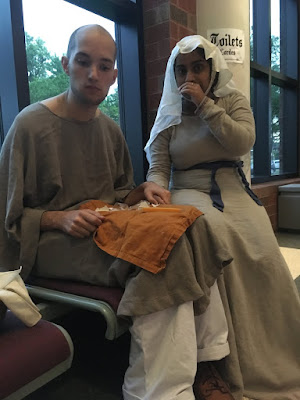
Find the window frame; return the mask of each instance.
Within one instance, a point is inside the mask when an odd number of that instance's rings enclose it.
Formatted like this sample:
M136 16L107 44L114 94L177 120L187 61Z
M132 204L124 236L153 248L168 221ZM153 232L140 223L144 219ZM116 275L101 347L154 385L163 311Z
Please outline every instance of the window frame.
M143 145L143 137L142 133L146 127L146 113L142 111L146 109L144 80L144 66L142 12L142 4L140 0L101 0L101 4L92 0L64 0L75 5L114 21L116 28L116 40L118 44L117 58L119 71L118 78L120 113L120 124L128 145L132 160L136 184L142 183L145 179ZM0 116L2 116L3 131L0 146L16 115L26 106L30 104L29 88L27 72L25 40L22 7L22 0L0 0L0 48L1 54L6 54L6 63L0 63L0 77L6 77L0 80Z
M299 30L295 36L295 28L299 26L299 6L296 0L280 0L280 29L285 33L281 39L281 47L280 51L281 65L283 65L282 60L288 60L287 71L278 72L271 69L271 0L253 0L253 61L250 61L250 72L254 96L251 101L256 124L256 142L253 149L253 170L252 183L258 183L296 177L299 172L299 119L298 115L299 103L299 45L296 44L298 51L295 52L295 39L299 44ZM283 141L283 172L277 175L271 175L271 157L270 146L271 124L271 85L276 85L283 89L283 111L285 116L282 133ZM298 62L298 68L295 79L291 77L289 66ZM295 7L298 8L295 14Z

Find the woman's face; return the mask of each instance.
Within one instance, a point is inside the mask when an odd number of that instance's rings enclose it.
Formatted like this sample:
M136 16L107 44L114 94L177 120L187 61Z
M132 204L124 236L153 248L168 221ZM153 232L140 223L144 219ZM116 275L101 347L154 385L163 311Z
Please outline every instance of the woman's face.
M211 71L210 64L205 59L203 55L201 50L195 49L193 52L184 54L180 53L177 57L175 61L175 76L176 82L178 87L187 82L192 82L200 85L204 93L209 86L211 77Z

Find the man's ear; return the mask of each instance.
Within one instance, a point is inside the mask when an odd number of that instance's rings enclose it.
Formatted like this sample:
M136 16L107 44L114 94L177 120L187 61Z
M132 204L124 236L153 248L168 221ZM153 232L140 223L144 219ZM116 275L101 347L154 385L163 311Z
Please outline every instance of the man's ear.
M68 69L69 60L66 56L62 56L61 61L62 66L64 71L68 76L69 74L69 67Z
M113 78L113 80L111 84L112 86L114 84L117 78L118 74L118 70L116 69L114 69Z

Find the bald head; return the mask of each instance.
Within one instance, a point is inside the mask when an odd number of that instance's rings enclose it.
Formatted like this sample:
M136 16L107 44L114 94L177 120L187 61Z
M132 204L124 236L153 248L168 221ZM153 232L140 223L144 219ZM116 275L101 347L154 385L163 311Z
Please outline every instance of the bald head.
M115 49L115 53L114 58L116 58L116 51L117 53L116 45L114 40L108 31L101 26L96 24L90 24L92 25L87 25L77 28L71 35L69 41L67 52L67 58L70 59L73 52L76 47L77 41L79 37L88 33L93 32L97 33L102 36L105 36L111 40L113 44Z

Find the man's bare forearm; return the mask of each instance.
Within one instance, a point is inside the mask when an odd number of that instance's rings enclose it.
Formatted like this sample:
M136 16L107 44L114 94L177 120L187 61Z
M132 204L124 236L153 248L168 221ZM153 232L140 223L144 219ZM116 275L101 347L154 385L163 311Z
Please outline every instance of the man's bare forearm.
M65 211L45 211L42 215L40 225L40 230L43 231L47 231L61 229L60 227L59 220L60 222L64 212Z
M144 187L145 189L145 183L142 183L142 184L138 186L130 192L127 196L124 201L126 204L130 206L137 203L142 200L145 200Z
M86 237L90 235L101 225L105 218L104 216L93 210L86 209L82 210L54 211L48 211L44 212L41 219L40 226L41 231L60 230L70 235L80 238Z

